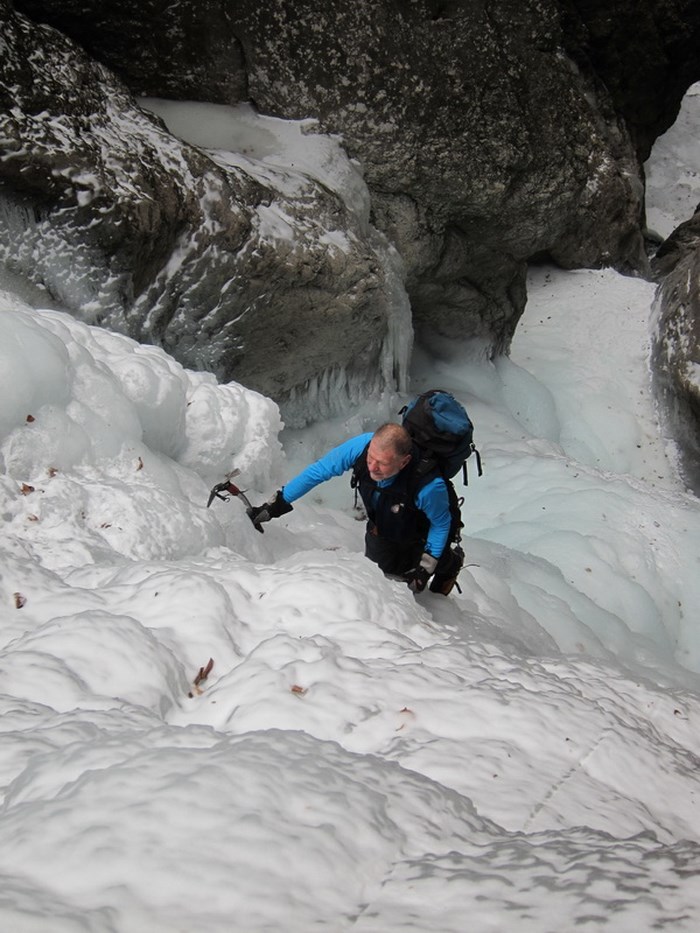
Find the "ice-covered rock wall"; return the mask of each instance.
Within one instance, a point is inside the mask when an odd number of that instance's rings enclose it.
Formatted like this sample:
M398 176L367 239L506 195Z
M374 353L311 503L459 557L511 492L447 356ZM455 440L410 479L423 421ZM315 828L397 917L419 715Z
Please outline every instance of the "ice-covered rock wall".
M407 282L417 324L452 334L484 336L495 351L506 349L525 300L524 262L544 251L566 266L610 265L637 271L645 266L640 231L643 225L643 185L638 158L646 158L654 138L672 123L685 89L700 76L696 54L700 16L691 0L596 0L583 6L564 0L498 0L485 6L465 0L413 0L397 3L274 0L264 4L247 0L186 0L173 4L69 0L58 10L45 0L17 0L19 8L59 26L119 73L136 92L165 97L231 103L251 99L262 112L288 118L317 117L323 130L341 134L349 153L362 163L372 196L374 222L396 245L407 266Z
M40 280L73 311L163 345L181 361L243 382L286 402L318 389L319 412L403 376L412 334L405 285L415 331L481 339L492 355L506 350L526 300L526 262L545 257L567 267L607 266L646 275L643 161L657 135L673 122L684 91L700 74L696 51L700 16L692 0L596 1L581 7L566 0L500 1L483 6L462 0L389 3L273 0L269 3L182 0L176 4L70 0L57 7L42 0L15 0L25 19L0 0L4 20L4 151L0 174L11 232L4 253ZM139 110L130 94L231 105L247 102L264 115L300 122L309 130L335 135L366 186L366 209L358 213L338 189L338 176L305 175L292 163L261 173L234 140L223 147L235 159L212 158L209 142L186 146ZM296 400L287 409L292 420L306 417Z
M82 318L163 347L187 367L213 372L220 380L238 380L282 402L289 400L288 421L303 421L308 413L296 400L316 380L316 415L326 415L348 395L404 384L412 333L399 259L385 238L369 224L369 198L361 176L335 141L314 134L313 120L286 129L306 156L296 168L267 156L280 141L269 125L256 127L253 112L237 121L227 111L215 115L220 134L229 126L229 152L212 140L216 153L187 144L137 103L119 80L59 33L18 16L7 7L3 35L0 188L0 258L9 269L44 288L48 299ZM258 159L245 147L254 141Z
M679 449L679 460L685 479L696 494L700 494L700 212L696 212L694 218L681 225L663 245L656 266L666 272L658 291L656 301L656 324L654 336L654 374L657 391L669 429Z
M700 155L697 144L700 121L700 85L696 84L686 93L677 122L657 141L647 166L647 188L650 222L660 235L666 237L655 252L651 264L654 277L660 284L656 295L652 358L655 387L667 433L677 448L679 464L687 485L700 495Z

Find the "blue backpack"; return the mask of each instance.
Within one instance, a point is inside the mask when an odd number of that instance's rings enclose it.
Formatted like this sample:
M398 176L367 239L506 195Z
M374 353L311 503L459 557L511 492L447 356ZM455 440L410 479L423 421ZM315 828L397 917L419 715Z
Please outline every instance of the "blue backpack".
M436 388L423 393L401 409L402 422L421 451L421 458L418 463L417 474L422 475L437 467L445 479L451 479L462 469L464 484L468 483L466 460L474 453L476 457L478 476L482 475L481 457L473 442L473 424L464 407L448 392Z

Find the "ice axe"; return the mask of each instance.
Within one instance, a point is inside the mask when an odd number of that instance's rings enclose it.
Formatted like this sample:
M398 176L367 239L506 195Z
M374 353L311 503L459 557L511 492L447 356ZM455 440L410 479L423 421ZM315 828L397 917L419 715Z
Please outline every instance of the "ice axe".
M231 481L240 471L236 469L227 474L224 481L215 485L211 490L206 507L209 508L216 497L224 501L229 501L232 496L241 499L246 508L246 513L255 527L259 532L264 533L264 529L260 523L255 521L253 517L253 507L243 491Z

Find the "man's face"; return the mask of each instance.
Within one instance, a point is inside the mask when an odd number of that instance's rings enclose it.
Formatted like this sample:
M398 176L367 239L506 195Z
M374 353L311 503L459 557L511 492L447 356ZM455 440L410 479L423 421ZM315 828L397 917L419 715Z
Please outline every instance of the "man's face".
M402 456L396 453L393 447L380 445L375 439L371 439L367 453L367 463L369 474L372 480L376 482L390 478L396 475L410 461L410 455Z

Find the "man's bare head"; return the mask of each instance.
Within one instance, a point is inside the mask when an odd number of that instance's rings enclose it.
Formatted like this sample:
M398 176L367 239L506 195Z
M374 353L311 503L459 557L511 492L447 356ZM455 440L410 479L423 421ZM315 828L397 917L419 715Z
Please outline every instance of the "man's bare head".
M376 430L370 442L367 453L367 464L370 477L375 481L391 478L407 465L411 458L412 440L407 430L400 425L393 423L386 423Z

